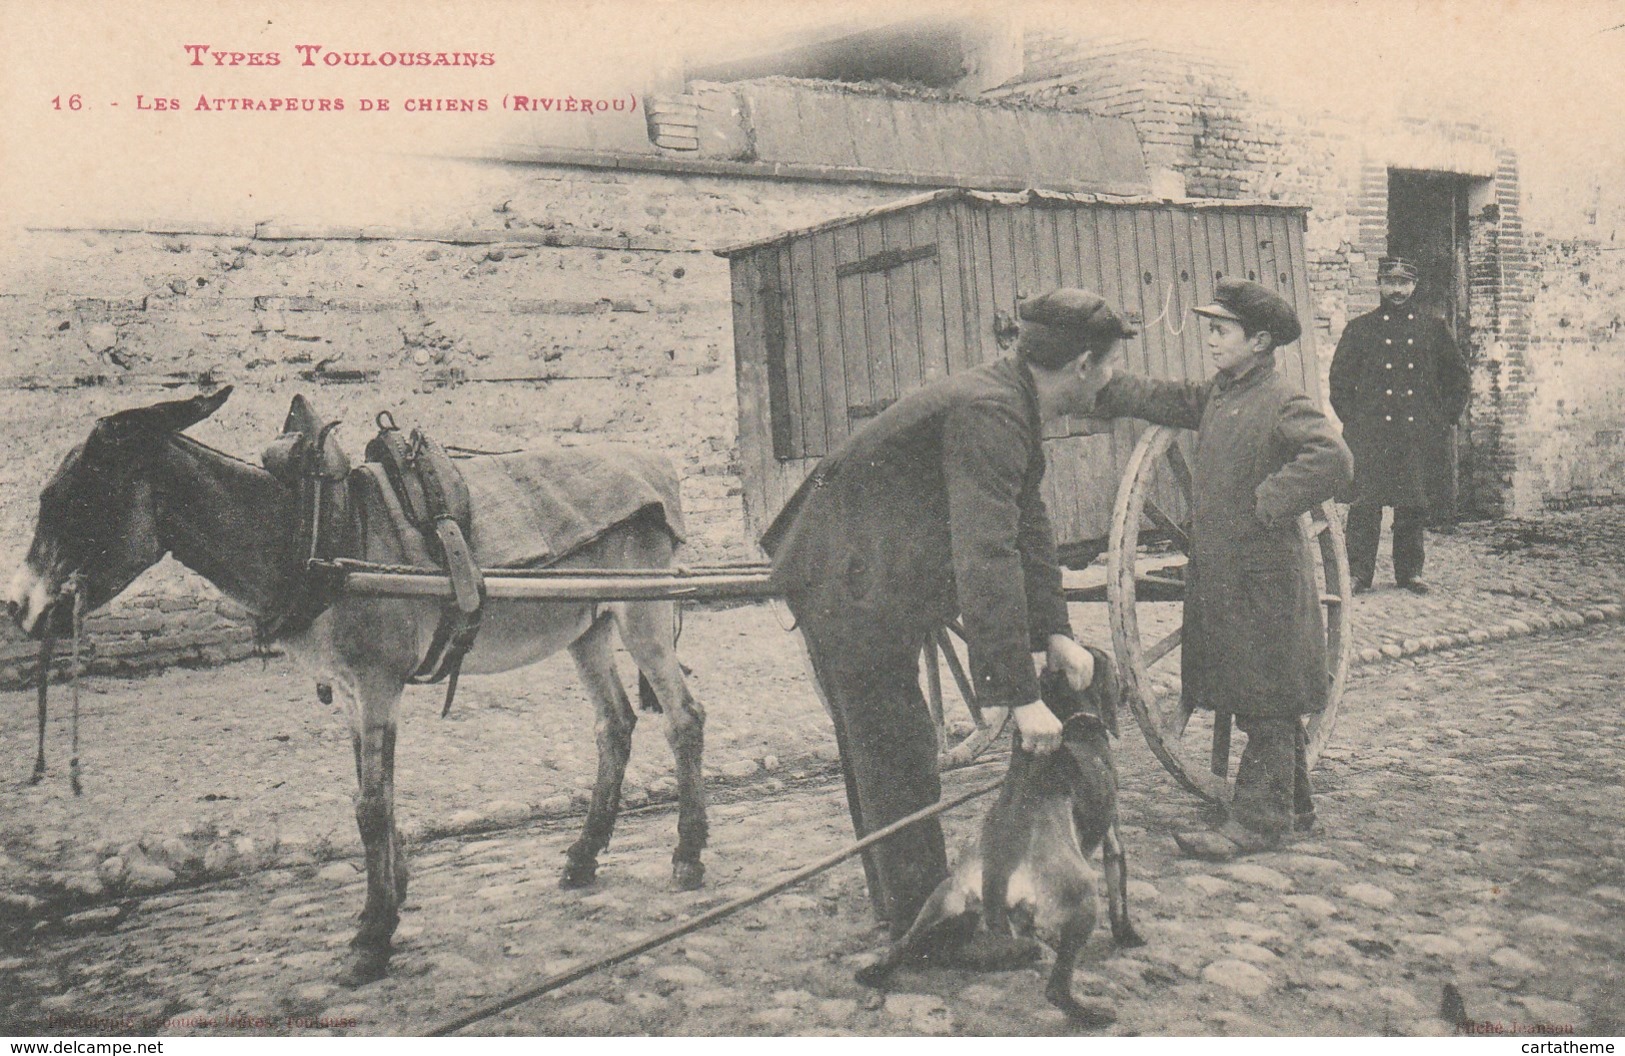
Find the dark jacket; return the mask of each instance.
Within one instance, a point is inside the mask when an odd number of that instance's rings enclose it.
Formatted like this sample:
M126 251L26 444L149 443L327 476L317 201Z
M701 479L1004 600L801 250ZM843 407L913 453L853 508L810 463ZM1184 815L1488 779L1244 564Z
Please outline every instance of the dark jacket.
M1437 466L1451 426L1461 416L1470 395L1470 370L1442 320L1428 315L1413 304L1397 309L1385 305L1348 323L1338 344L1329 376L1331 405L1343 423L1344 436L1355 457L1357 499L1389 506L1429 506L1430 466Z
M1040 488L1045 462L1036 392L1028 368L1013 359L1004 359L933 383L892 405L820 462L765 533L761 545L774 559L773 581L803 622L815 622L856 651L913 635L961 615L969 643L971 676L983 706L1019 706L1040 699L1031 652L1044 648L1048 634L1070 632L1052 534Z
M1193 706L1258 717L1286 717L1322 711L1328 694L1325 633L1313 565L1296 517L1346 488L1352 476L1351 456L1334 427L1314 404L1275 371L1273 354L1236 379L1222 374L1205 384L1166 381L1121 374L1102 390L1094 415L1133 417L1198 431L1193 469L1192 551L1187 572L1181 662L1184 700Z

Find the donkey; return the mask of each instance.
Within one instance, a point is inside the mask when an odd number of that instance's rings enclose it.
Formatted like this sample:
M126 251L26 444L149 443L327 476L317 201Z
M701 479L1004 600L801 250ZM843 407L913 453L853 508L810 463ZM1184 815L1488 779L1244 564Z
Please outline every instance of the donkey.
M267 471L184 436L181 431L213 414L231 394L227 386L214 393L119 412L98 420L85 441L71 450L42 490L33 541L8 590L9 609L20 627L33 639L71 634L75 591L83 595L84 612L103 606L168 553L266 623L287 608L302 575L297 504L289 486ZM613 667L612 631L618 630L666 724L666 735L675 756L679 795L678 842L673 858L673 884L680 889L699 888L705 871L700 857L708 835L702 768L704 710L689 692L674 649L675 615L673 602L529 602L491 599L485 606L481 631L462 668L469 673L507 671L568 648L596 708L597 779L583 831L568 851L560 886L581 887L594 881L598 855L612 835L636 715ZM289 654L341 699L349 717L359 785L354 807L367 865L367 897L342 981L355 986L384 976L409 876L394 813L394 757L401 691L430 643L441 613L438 600L341 595L309 624L278 639ZM660 518L642 515L623 521L551 567L587 569L670 567L677 541ZM407 563L400 544L386 532L368 532L359 558L383 564ZM361 488L356 502L380 501ZM366 515L383 523L385 512L375 508Z

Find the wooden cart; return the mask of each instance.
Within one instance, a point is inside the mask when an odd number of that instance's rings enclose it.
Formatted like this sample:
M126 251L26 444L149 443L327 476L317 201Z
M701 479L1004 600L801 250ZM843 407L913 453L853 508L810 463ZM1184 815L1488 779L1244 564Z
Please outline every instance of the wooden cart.
M1281 372L1323 404L1303 237L1306 209L1274 203L1129 199L1035 191L1011 194L948 190L908 198L867 212L719 251L731 261L741 452L747 531L758 535L820 458L898 397L939 377L1008 353L1015 337L1018 302L1064 284L1097 290L1142 332L1124 348L1127 369L1163 378L1202 380L1210 373L1189 308L1210 301L1219 278L1256 280L1287 297L1307 324L1303 338L1279 352ZM1189 789L1215 802L1227 800L1233 783L1229 715L1191 714L1180 706L1177 667L1193 435L1137 422L1072 419L1047 432L1046 501L1068 575L1069 600L1107 602L1114 650L1126 677L1132 709L1159 760ZM1311 766L1333 731L1349 661L1349 579L1340 523L1329 503L1303 522L1305 544L1316 552L1328 645L1329 706L1310 725ZM946 631L928 648L924 672L929 697L945 731L945 761L965 760L995 735L981 726L954 638ZM970 708L944 704L938 657ZM1107 568L1086 571L1104 551Z
M1235 274L1276 288L1312 320L1302 246L1303 210L1280 205L1120 200L1050 193L988 194L955 190L919 196L856 216L719 252L731 259L742 466L748 530L759 533L821 457L897 397L935 378L997 357L1012 342L1018 301L1065 284L1098 290L1142 330L1125 351L1129 369L1162 377L1200 380L1207 370L1189 308L1208 301L1219 278ZM1046 499L1067 573L1064 589L1069 602L1104 602L1131 709L1156 756L1187 790L1223 803L1232 795L1231 716L1193 713L1181 706L1177 670L1190 502L1189 433L1132 422L1063 421L1046 435ZM669 598L703 601L773 598L766 564L609 572L488 570L487 596L544 600ZM1310 724L1309 763L1316 762L1336 722L1350 657L1349 576L1341 526L1331 502L1301 519L1304 545L1314 551L1328 646L1329 704ZM922 678L940 732L943 767L967 764L1000 734L982 719L962 655L963 631L950 625L923 650ZM445 576L340 562L350 592L395 595L450 595ZM1280 354L1281 370L1320 400L1321 383L1311 330ZM958 696L944 692L943 668Z

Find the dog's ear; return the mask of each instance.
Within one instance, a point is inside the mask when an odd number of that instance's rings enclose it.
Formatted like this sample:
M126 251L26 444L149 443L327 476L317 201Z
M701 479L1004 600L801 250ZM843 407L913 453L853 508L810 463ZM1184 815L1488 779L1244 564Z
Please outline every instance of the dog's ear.
M1065 673L1059 669L1043 672L1040 678L1040 687L1041 699L1055 717L1064 723L1078 710L1079 694L1072 689Z
M1119 737L1118 716L1121 699L1121 685L1116 666L1110 656L1103 651L1092 646L1086 646L1092 656L1095 666L1094 678L1091 687L1098 703L1099 717L1113 738Z

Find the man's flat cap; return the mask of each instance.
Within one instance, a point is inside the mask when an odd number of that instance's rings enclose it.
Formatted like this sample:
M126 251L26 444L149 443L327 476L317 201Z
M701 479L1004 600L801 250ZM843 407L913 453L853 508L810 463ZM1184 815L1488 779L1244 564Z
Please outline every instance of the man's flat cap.
M1268 330L1276 347L1288 344L1298 339L1302 332L1298 317L1289 302L1258 283L1233 279L1219 281L1215 294L1214 303L1192 309L1196 314L1239 321L1250 331Z
M1019 343L1023 357L1036 364L1052 369L1063 365L1104 341L1134 337L1137 333L1097 294L1082 289L1062 287L1020 303L1018 313L1022 322Z
M1133 338L1138 332L1127 325L1102 297L1090 291L1063 287L1022 302L1019 309L1019 316L1022 321L1043 324L1067 332L1081 339L1098 338Z
M1379 277L1393 276L1416 281L1419 277L1419 270L1415 262L1407 258L1396 256L1387 256L1380 259L1378 269Z

